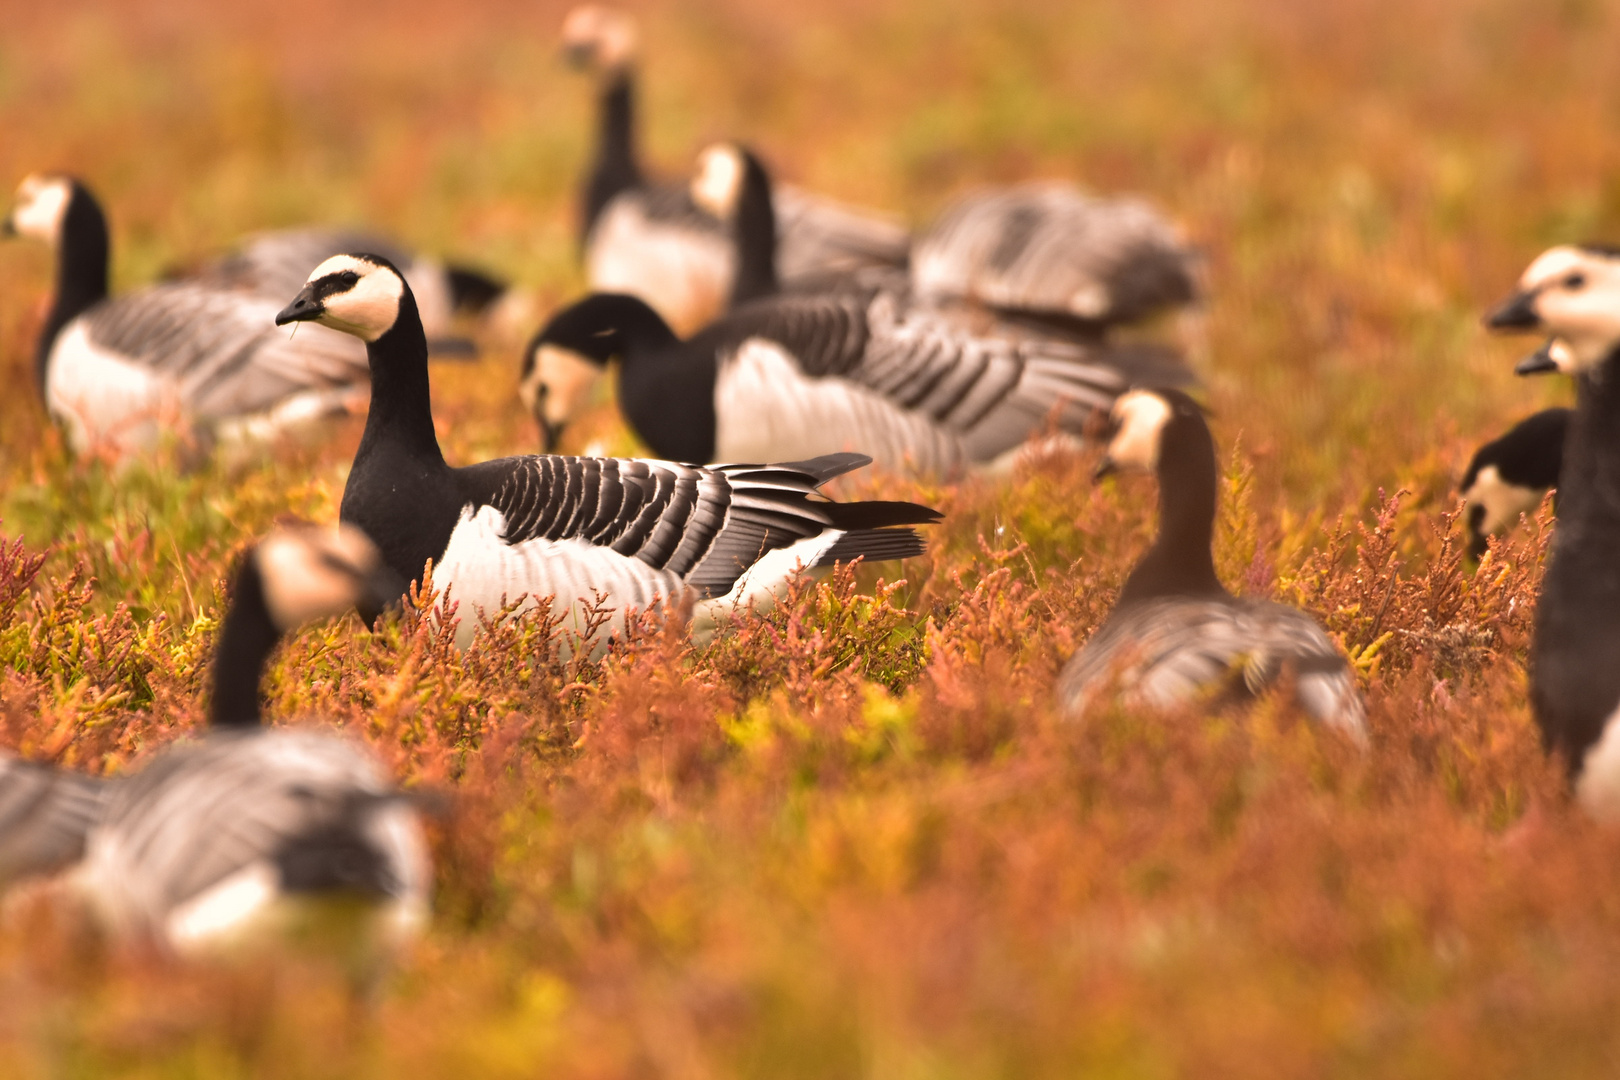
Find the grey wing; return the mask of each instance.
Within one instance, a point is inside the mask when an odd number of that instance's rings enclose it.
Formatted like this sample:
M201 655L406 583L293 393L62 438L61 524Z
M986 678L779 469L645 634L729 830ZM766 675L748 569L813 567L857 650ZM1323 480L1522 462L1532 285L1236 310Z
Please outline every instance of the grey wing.
M407 270L412 260L409 254L387 239L367 231L338 227L316 226L264 231L247 236L236 251L202 268L195 277L198 282L249 291L286 304L304 286L312 270L327 259L338 254L366 253L382 255L402 270Z
M1129 322L1166 307L1188 303L1197 297L1196 260L1173 226L1148 204L1135 198L1095 198L1066 183L1033 183L971 194L950 207L915 244L912 256L913 281L924 294L970 298L998 308L1059 314L1090 322Z
M1365 707L1354 673L1339 646L1311 615L1290 606L1260 601L1243 602L1243 616L1248 634L1257 643L1245 672L1246 683L1256 692L1289 671L1295 682L1295 694L1302 708L1322 723L1342 729L1360 742L1366 739Z
M755 404L728 400L729 412L745 419L770 415L786 440L801 426L830 449L846 445L894 463L902 456L885 451L893 443L908 449L920 468L947 468L957 462L988 462L1021 445L1054 418L1060 431L1079 437L1094 409L1107 408L1153 360L1161 371L1173 365L1165 350L1150 346L1087 344L1021 329L1015 333L993 318L959 304L919 300L909 292L879 285L785 294L741 309L727 322L727 333L741 340L727 355L717 401L738 383L755 396ZM749 346L759 338L779 345L807 378L833 387L790 386L770 372L772 358ZM838 401L826 401L836 388L847 400L848 421L836 423ZM796 410L805 414L802 423L784 413ZM760 370L753 379L747 361Z
M1097 693L1113 685L1130 698L1158 707L1167 707L1193 699L1232 679L1235 665L1250 645L1232 604L1226 602L1173 599L1117 608L1065 668L1059 684L1059 699L1069 711L1080 712Z
M173 910L241 871L260 863L276 866L284 883L300 846L326 839L356 840L334 835L354 813L363 813L394 793L373 761L347 740L313 731L258 730L244 734L214 733L198 743L171 747L122 785L90 839L84 882L116 922L127 928L159 927ZM356 860L367 879L355 882L357 889L395 894L421 887L418 870L387 856Z
M1114 346L1083 344L1034 335L1010 335L973 328L958 313L899 294L882 291L874 296L867 313L869 340L859 363L847 376L875 390L960 437L970 461L988 461L1019 446L1052 420L1064 432L1079 437L1094 410L1107 408L1132 382L1131 376L1113 361Z
M262 411L299 392L365 385L369 378L365 346L357 338L313 324L298 324L295 334L273 324L280 304L272 299L191 282L161 284L108 300L83 316L91 342L175 384L188 411L199 419L214 420Z
M778 233L777 266L780 279L786 283L833 274L846 274L867 268L904 267L909 257L910 235L902 223L893 217L818 196L789 185L777 185L773 197Z
M1129 697L1159 708L1183 703L1239 681L1250 694L1260 694L1287 671L1292 674L1298 703L1316 720L1344 730L1359 741L1365 737L1364 707L1345 657L1312 617L1295 609L1263 602L1174 598L1135 605L1114 613L1066 667L1059 683L1059 699L1067 711L1080 712L1098 692L1115 685Z
M25 877L53 872L77 861L83 854L88 833L101 816L108 788L107 781L23 761L7 755L0 757L0 888Z
M697 466L658 460L568 457L549 455L504 459L463 470L471 500L500 510L505 523L504 541L511 546L530 540L579 540L674 574L704 598L725 594L747 568L765 554L836 527L851 508L811 497L822 482L869 463L865 456L847 454L793 464ZM907 521L879 522L878 527Z

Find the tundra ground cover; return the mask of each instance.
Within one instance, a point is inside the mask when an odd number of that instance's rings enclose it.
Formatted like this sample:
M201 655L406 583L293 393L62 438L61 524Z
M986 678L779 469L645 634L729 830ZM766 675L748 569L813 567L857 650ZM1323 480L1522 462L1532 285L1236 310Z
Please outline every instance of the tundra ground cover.
M1615 1069L1620 991L1620 842L1569 807L1525 708L1524 652L1548 520L1533 523L1476 570L1461 563L1452 486L1473 442L1568 391L1510 376L1518 344L1485 338L1477 315L1549 243L1620 234L1614 123L1620 21L1605 4L1470 0L1094 4L883 1L782 7L723 0L700 8L645 5L644 139L650 158L678 171L705 138L740 134L797 182L921 219L972 183L1054 174L1155 196L1208 253L1202 361L1226 476L1216 564L1230 586L1310 606L1345 644L1364 676L1374 740L1364 757L1270 702L1246 714L1145 716L1114 709L1064 724L1048 701L1056 669L1099 620L1152 527L1152 482L1091 485L1088 461L1040 458L1009 479L940 487L869 476L845 490L927 500L947 512L925 558L820 584L699 651L654 625L602 661L534 662L547 626L509 624L461 655L427 633L415 610L371 633L352 618L311 628L288 643L268 687L274 716L320 716L363 735L409 779L449 791L455 809L437 830L437 918L419 952L375 1002L354 1006L334 972L299 956L250 970L183 970L108 952L40 909L23 906L0 929L0 1069L6 1076L1260 1076L1598 1075ZM555 56L558 4L174 3L0 5L0 178L65 167L92 181L114 221L116 285L135 286L255 228L322 218L368 220L415 244L483 262L534 289L540 312L577 291L570 194L588 143L589 91ZM182 474L165 460L118 475L68 460L31 394L31 342L50 271L43 251L0 247L0 556L0 746L95 773L127 767L200 722L206 670L232 555L280 515L334 518L358 421L329 443ZM440 437L454 462L530 449L537 441L515 400L517 343L490 334L480 364L434 366ZM605 397L572 442L633 448Z

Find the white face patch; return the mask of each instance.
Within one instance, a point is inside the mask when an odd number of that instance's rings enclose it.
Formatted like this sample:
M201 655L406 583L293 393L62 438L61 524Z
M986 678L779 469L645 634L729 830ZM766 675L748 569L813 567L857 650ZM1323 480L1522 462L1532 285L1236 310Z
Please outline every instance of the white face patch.
M1109 446L1108 459L1118 470L1134 469L1151 472L1157 468L1162 431L1172 416L1171 405L1158 395L1146 391L1132 390L1118 398L1112 408L1112 417L1118 428Z
M10 220L19 235L34 238L55 246L59 243L63 221L72 196L72 183L66 178L34 174L27 177L19 187Z
M285 632L315 619L343 613L360 599L364 576L377 567L380 557L374 545L358 528L340 525L335 530L313 527L280 529L261 541L254 553L271 619Z
M1476 475L1475 482L1462 494L1467 506L1481 505L1484 509L1479 532L1488 535L1495 535L1515 525L1522 514L1534 511L1545 494L1543 490L1516 485L1503 480L1496 465L1483 467Z
M323 311L317 322L372 343L392 328L398 317L400 302L405 286L403 279L392 270L348 255L339 255L326 260L310 275L309 284L328 276L348 272L357 275L358 280L346 290L328 295L322 301Z
M532 415L550 425L559 426L570 420L578 412L602 373L602 368L572 350L546 343L536 350L535 364L519 386L520 397Z
M634 57L637 44L636 22L626 13L602 5L588 4L573 8L565 18L561 34L564 48L571 53L586 57L601 70L615 70L626 66Z
M745 167L741 154L735 146L722 144L707 148L699 155L697 171L691 184L691 196L695 203L721 220L729 220L735 211L741 196Z
M1620 260L1569 246L1553 247L1535 260L1520 279L1520 290L1535 293L1534 310L1557 338L1552 356L1562 372L1573 374L1589 369L1605 359L1620 341Z

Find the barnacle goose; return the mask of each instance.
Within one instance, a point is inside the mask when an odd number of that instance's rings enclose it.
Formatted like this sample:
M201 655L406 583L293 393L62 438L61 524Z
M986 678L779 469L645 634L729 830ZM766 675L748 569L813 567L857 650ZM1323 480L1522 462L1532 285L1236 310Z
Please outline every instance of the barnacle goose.
M1100 693L1116 687L1130 700L1154 707L1170 707L1222 688L1254 696L1289 676L1297 702L1311 717L1362 742L1366 737L1364 706L1345 655L1310 615L1279 603L1231 596L1216 577L1211 550L1217 498L1217 465L1213 441L1199 406L1181 390L1134 390L1122 396L1111 409L1114 432L1098 476L1131 469L1157 473L1159 484L1160 524L1157 539L1132 570L1111 613L1064 670L1058 685L1058 702L1071 715L1080 715Z
M168 747L132 776L111 781L102 816L90 831L83 862L70 881L114 935L151 942L182 955L232 945L324 917L342 918L362 956L397 945L426 922L430 869L419 813L363 746L343 736L310 728L264 728L259 697L263 669L285 630L386 597L398 583L359 529L278 529L243 558L219 638L207 735Z
M899 272L872 271L779 289L774 267L773 193L767 174L753 153L729 144L704 151L693 196L735 224L739 264L732 311L684 342L646 304L625 295L595 294L556 315L526 350L520 393L538 421L549 450L607 362L620 359L619 402L633 429L660 455L695 460L750 460L803 457L856 448L886 466L946 476L969 466L1002 464L1054 418L1065 437L1079 438L1088 417L1134 383L1182 381L1187 374L1171 351L1157 345L1084 342L1007 325L958 306L919 300Z
M321 328L291 339L272 325L278 304L273 299L207 282L174 280L117 297L108 295L109 233L102 208L82 183L68 176L34 174L23 181L3 231L44 240L57 251L56 295L36 345L35 368L45 406L64 429L74 452L124 458L154 446L165 432L191 436L205 444L217 438L264 437L352 407L364 399L367 377L364 350L344 336Z
M915 288L925 296L970 299L997 310L1081 328L1101 329L1111 324L1135 322L1162 310L1195 302L1199 295L1197 260L1179 233L1160 213L1138 198L1090 196L1069 182L1029 182L969 194L947 208L913 244L911 274Z
M1521 366L1521 370L1562 370L1575 377L1576 395L1559 482L1559 520L1541 587L1530 653L1530 701L1546 745L1564 756L1579 800L1597 818L1620 821L1620 659L1620 577L1614 552L1620 547L1620 299L1620 249L1595 246L1559 246L1540 255L1521 276L1518 290L1487 317L1489 327L1505 330L1542 330L1556 335L1556 345Z
M225 287L247 290L280 303L303 287L309 268L334 255L359 250L378 252L399 266L417 298L425 331L435 354L462 349L460 340L449 337L456 314L479 316L490 312L508 292L507 284L473 268L409 252L381 237L360 230L338 227L312 226L264 231L248 236L231 254L208 263L187 277Z
M858 558L897 559L921 553L923 542L909 526L938 520L936 510L901 502L840 503L811 497L821 484L870 462L856 453L781 464L690 465L660 460L525 456L453 468L443 460L433 427L424 337L410 289L388 261L373 255L338 256L320 265L277 322L319 321L366 340L374 386L370 414L342 499L341 518L365 529L400 575L415 579L433 559L435 586L449 588L462 613L458 636L464 643L478 627L477 612L495 613L506 601L549 602L578 630L587 601L602 593L614 612L611 633L623 627L628 610L695 599L703 626L729 606L767 602L798 566L810 568ZM684 404L671 399L663 404L678 421Z
M1464 504L1469 556L1481 559L1487 548L1487 537L1510 530L1522 514L1534 511L1548 491L1557 486L1572 409L1550 408L1528 416L1499 437L1481 446L1471 458L1459 488Z
M725 305L735 271L731 245L724 224L692 202L685 184L650 182L640 166L635 144L634 68L637 33L633 19L623 12L594 4L572 9L561 31L566 54L576 66L594 71L601 82L597 148L582 191L580 235L588 282L594 291L639 295L683 335L703 326ZM869 266L904 266L909 244L909 233L891 218L790 188L780 198L781 272L787 280Z

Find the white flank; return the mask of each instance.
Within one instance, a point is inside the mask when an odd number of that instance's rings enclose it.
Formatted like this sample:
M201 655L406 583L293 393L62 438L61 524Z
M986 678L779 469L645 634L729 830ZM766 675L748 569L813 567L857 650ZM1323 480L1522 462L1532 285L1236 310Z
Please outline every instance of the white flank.
M814 566L818 561L844 534L842 530L828 530L788 546L767 552L742 575L726 595L699 602L694 608L692 635L696 644L703 645L712 637L719 620L739 612L768 610L783 597L791 580Z
M212 947L249 929L252 923L261 918L280 896L280 875L271 863L260 861L248 865L192 899L178 906L170 914L165 925L165 937L177 953L188 954Z
M592 291L625 293L638 296L655 309L679 336L685 337L710 322L721 311L735 273L735 255L729 238L720 232L702 233L689 228L654 221L647 216L642 200L632 194L612 200L596 221L587 242L586 275Z
M1481 469L1476 475L1475 481L1464 494L1466 505L1482 505L1485 511L1480 530L1485 534L1496 534L1515 525L1521 515L1535 510L1543 497L1544 491L1512 484L1501 477L1497 466L1491 464Z
M1576 784L1576 796L1583 808L1596 820L1607 823L1620 821L1620 708L1606 720L1600 739L1586 752Z
M681 600L687 590L679 576L580 539L532 540L513 545L506 542L504 516L487 504L474 512L470 505L465 508L433 576L437 588L451 587L451 600L459 605L456 644L465 649L479 628L482 616L492 617L507 602L525 596L523 611L550 598L552 611L562 617L564 629L579 635L586 630L586 611L600 592L613 612L612 620L598 631L599 640L623 630L629 608L639 612Z
M53 348L48 362L45 391L48 410L65 426L70 446L77 454L106 453L118 458L154 448L164 433L186 434L179 389L174 383L116 353L99 348L90 339L84 324L76 319L64 327Z
M284 399L269 410L220 420L212 426L216 441L228 449L247 451L283 438L300 439L324 435L329 422L362 410L368 397L366 387L349 386L300 392Z
M936 474L949 474L967 463L962 441L924 416L906 410L874 391L843 379L806 377L788 353L772 341L756 338L745 342L723 361L715 392L717 460L747 462L799 460L846 450L870 455L880 466Z

